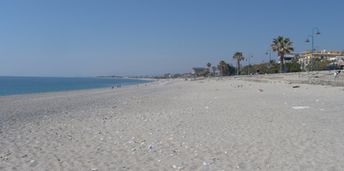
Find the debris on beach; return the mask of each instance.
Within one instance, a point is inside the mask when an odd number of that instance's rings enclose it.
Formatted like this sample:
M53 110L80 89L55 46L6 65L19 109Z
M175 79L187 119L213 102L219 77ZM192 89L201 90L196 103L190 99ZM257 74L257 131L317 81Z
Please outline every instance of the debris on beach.
M148 150L152 150L153 149L153 145L150 144L148 147Z
M243 85L237 85L237 88L243 88Z
M307 106L293 106L292 108L296 110L309 109L311 107Z
M296 85L297 86L292 86L292 88L300 88L300 86Z
M258 89L259 92L263 92L265 90L262 89Z

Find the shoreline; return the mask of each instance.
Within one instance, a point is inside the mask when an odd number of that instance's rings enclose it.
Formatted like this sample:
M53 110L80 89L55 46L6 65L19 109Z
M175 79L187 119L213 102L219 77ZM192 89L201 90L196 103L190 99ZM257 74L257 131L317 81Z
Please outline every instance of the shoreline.
M19 96L34 95L44 94L55 93L65 93L77 91L97 90L105 89L113 89L126 87L130 86L134 86L137 85L150 83L155 81L157 80L151 79L129 79L131 80L135 80L146 81L148 82L137 83L124 85L122 84L118 84L122 87L116 87L116 85L112 88L112 86L103 87L87 88L76 89L66 90L57 90L42 92L38 92L22 93L16 94L0 95L0 100L3 97ZM52 78L54 77L50 77L48 78ZM98 79L102 79L104 78L100 78ZM59 76L58 78L60 78ZM105 77L104 79L106 79Z

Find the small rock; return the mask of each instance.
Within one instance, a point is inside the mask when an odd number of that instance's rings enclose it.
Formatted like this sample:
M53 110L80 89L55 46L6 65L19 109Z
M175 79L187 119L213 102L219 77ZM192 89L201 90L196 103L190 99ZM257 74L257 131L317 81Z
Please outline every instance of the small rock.
M292 88L300 88L300 86L296 85L297 86L292 86Z
M38 162L34 160L32 160L31 159L30 164L31 162L30 167L34 167L38 165Z
M152 144L151 146L150 144L148 147L149 150L152 150L153 148Z
M263 90L262 89L258 89L259 92L263 92Z

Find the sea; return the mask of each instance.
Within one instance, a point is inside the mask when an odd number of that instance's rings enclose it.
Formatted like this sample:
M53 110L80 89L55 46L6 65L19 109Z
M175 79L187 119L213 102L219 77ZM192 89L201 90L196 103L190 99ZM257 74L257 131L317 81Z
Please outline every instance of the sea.
M0 96L16 95L23 94L41 93L48 92L54 92L75 90L90 89L99 88L103 88L110 87L108 88L145 83L150 82L146 80L134 79L111 78L105 77L96 77L74 78L69 78L47 77L18 77L0 76Z

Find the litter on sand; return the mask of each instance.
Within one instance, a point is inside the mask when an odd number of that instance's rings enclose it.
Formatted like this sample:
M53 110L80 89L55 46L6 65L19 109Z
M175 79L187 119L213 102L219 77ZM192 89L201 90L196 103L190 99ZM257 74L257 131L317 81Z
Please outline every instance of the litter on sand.
M293 106L292 108L296 110L307 109L311 108L308 106Z

